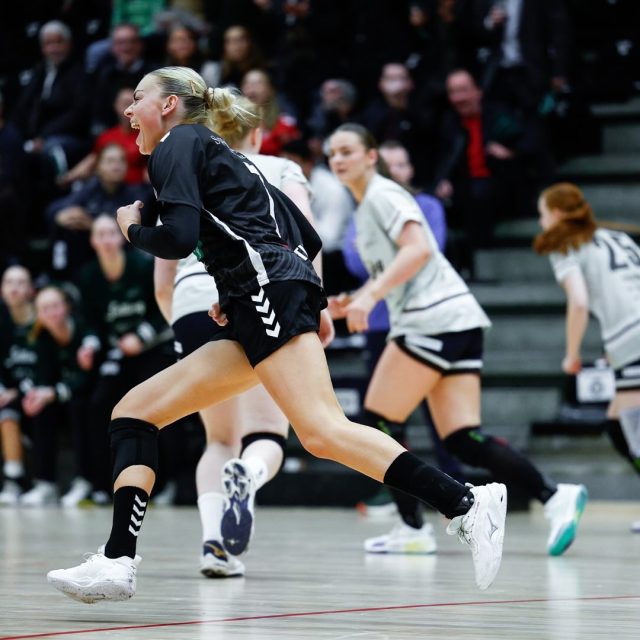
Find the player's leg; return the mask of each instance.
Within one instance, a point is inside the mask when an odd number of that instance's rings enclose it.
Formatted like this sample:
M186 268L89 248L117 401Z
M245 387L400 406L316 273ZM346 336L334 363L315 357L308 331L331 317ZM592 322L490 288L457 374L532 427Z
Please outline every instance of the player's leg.
M472 548L478 586L484 589L490 585L498 571L501 559L506 509L506 491L504 485L495 484L469 489L433 467L424 463L383 432L351 422L345 416L334 393L323 348L316 333L305 333L292 339L256 366L255 370L262 382L288 418L305 448L318 457L334 460L429 503L451 520L449 531L456 534ZM495 524L495 528L489 527L488 519Z

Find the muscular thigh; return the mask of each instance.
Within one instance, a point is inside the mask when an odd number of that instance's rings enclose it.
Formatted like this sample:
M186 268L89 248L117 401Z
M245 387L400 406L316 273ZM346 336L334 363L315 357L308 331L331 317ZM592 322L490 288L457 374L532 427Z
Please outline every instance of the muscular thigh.
M207 343L188 356L133 388L118 404L114 410L113 417L133 417L147 421L160 427L165 426L186 415L223 401L254 386L257 382L257 378L242 349L236 342L225 340Z
M365 397L365 407L391 420L398 422L404 422L442 377L440 372L420 362L401 350L395 342L389 342L385 348L376 366Z

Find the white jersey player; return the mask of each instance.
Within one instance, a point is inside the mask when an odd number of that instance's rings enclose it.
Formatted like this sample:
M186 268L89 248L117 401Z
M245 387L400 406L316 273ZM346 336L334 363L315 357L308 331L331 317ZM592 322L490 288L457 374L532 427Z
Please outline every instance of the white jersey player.
M422 401L427 398L437 433L449 451L464 463L489 469L497 480L518 485L545 505L545 514L552 523L547 548L551 555L561 555L572 542L588 496L584 485L551 485L531 462L504 442L484 432L481 427L480 397L484 331L490 327L490 321L464 282L440 251L429 227L413 196L398 184L382 176L378 171L379 159L375 141L367 130L357 124L344 124L330 136L330 166L339 179L349 188L358 204L356 212L356 245L371 278L354 294L343 294L329 301L334 318L345 318L350 331L366 331L368 315L378 300L384 298L389 308L390 328L387 344L375 368L365 399L366 422L393 435ZM429 524L424 524L417 501L399 492L393 492L403 523L389 534L365 541L365 550L374 553L429 553L435 551L435 541Z
M580 348L587 327L589 311L598 320L605 352L616 378L616 394L608 408L606 429L616 449L630 461L635 471L640 474L640 249L627 234L598 227L592 209L579 188L571 183L559 183L548 188L541 195L538 203L542 232L536 239L534 247L541 255L549 255L556 279L567 295L567 320L566 351L562 366L565 373L575 375L581 370ZM640 532L640 521L632 525L632 531Z

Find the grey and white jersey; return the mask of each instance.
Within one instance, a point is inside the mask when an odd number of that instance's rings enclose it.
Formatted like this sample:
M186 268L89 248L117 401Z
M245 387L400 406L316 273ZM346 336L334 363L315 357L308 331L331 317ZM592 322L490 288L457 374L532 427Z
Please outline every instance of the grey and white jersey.
M396 243L406 223L412 221L420 225L427 239L431 257L418 273L407 282L391 290L385 298L389 310L390 324L389 338L410 334L432 335L448 332L457 332L469 329L490 327L490 321L463 280L441 252L424 216L412 195L393 181L376 174L369 183L364 198L357 208L355 218L357 237L356 242L359 253L370 275L374 279L391 264L400 249Z
M612 367L617 369L640 358L640 249L626 233L604 229L597 229L591 242L583 244L578 250L571 250L565 255L554 253L549 256L556 279L559 283L573 270L579 270L585 279L589 297L589 309L598 321L607 356Z
M198 260L195 255L191 254L185 258L179 260L174 281L174 291L172 303L172 324L181 318L192 313L210 310L211 305L218 301L218 292L213 277L208 274L203 263ZM299 165L287 159L271 156L256 154L245 154L257 167L269 183L281 190L285 183L297 182L305 186L311 197L311 188Z

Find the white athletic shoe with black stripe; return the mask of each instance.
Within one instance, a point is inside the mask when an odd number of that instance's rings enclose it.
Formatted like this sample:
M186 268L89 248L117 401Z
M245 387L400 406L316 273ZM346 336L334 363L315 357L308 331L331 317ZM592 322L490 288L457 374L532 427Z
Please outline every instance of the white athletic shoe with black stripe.
M254 528L254 505L256 490L256 483L249 469L241 459L230 459L224 466L222 470L222 484L228 503L223 513L221 524L222 542L225 549L230 555L237 556L242 554L247 550Z
M100 601L122 601L130 599L135 593L137 568L141 560L139 554L133 559L126 556L114 559L105 557L102 546L98 553L92 554L86 554L86 559L82 564L68 569L51 570L47 575L48 582L67 596L75 600L90 604Z
M453 518L447 528L447 534L452 535L457 535L462 543L467 545L471 548L474 565L476 583L479 589L483 590L488 588L494 580L500 568L504 538L507 503L507 491L504 484L496 483L491 483L483 486L471 487L471 491L474 497L474 503L469 511L464 515Z
M217 578L236 577L243 576L245 572L244 564L236 558L227 554L222 544L214 540L210 540L203 543L203 554L201 558L200 570L203 575L210 578Z

